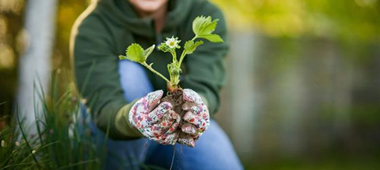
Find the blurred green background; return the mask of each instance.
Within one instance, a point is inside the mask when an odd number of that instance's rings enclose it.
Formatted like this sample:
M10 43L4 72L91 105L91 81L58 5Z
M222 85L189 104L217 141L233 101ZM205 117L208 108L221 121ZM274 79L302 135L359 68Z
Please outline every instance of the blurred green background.
M228 70L228 82L222 93L223 97L222 106L216 117L231 139L239 155L247 169L380 169L380 13L380 0L374 0L212 0L225 12L230 32L230 51L226 63ZM0 116L12 113L12 108L15 104L19 81L20 59L29 46L25 41L28 34L24 28L24 22L27 0L0 0ZM54 21L55 29L51 59L51 70L71 70L68 47L71 29L75 20L89 5L90 0L57 0L56 16ZM5 123L0 121L0 129Z

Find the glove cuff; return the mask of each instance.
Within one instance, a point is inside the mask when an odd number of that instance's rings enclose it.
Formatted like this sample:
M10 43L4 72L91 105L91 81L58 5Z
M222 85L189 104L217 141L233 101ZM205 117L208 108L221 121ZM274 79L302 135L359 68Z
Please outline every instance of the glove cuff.
M131 103L124 106L119 110L116 116L115 123L116 129L122 134L128 137L133 137L137 138L140 137L144 137L143 134L129 122L128 118L129 116L130 110L137 100L136 100L132 102Z

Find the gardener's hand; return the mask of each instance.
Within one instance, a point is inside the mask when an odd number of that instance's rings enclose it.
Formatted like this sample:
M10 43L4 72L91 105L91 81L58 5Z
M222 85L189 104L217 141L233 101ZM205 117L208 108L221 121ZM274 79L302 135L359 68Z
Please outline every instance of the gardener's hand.
M181 119L179 115L173 111L172 105L167 102L159 103L161 98L162 98L163 92L162 90L157 90L159 91L152 92L137 101L132 107L129 114L129 119L130 123L136 127L143 135L162 144L167 144L174 145L177 141L179 133L178 130L176 133L175 131L179 125Z
M203 133L209 126L210 122L210 118L208 109L206 105L202 100L200 96L194 91L190 89L184 89L183 92L183 99L185 100L185 104L184 104L182 109L188 112L184 115L183 120L187 123L184 123L181 127L182 132L186 133L188 135L181 135L179 139L178 138L178 142L186 145L191 147L195 147L195 142Z

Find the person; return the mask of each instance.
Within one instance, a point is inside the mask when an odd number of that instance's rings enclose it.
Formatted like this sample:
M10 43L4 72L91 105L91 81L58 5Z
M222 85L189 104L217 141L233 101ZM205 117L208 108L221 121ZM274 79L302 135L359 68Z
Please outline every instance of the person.
M225 82L225 70L223 61L228 49L226 24L222 12L214 5L206 0L95 0L77 20L73 28L70 46L76 84L81 96L87 100L86 105L91 116L92 132L99 140L99 144L106 143L107 147L107 154L105 162L105 169L138 169L149 166L187 170L206 169L229 169L238 170L243 168L227 136L212 117L216 113L220 103L220 96L219 92ZM118 59L119 55L124 54L127 46L136 42L145 48L155 44L159 45L167 37L175 36L184 41L191 39L194 35L192 31L192 22L196 17L201 15L219 19L218 25L214 33L219 35L224 39L224 43L212 43L206 42L193 53L184 59L180 84L184 91L184 100L196 105L196 109L201 110L203 117L190 109L185 116L181 117L173 111L173 106L166 102L159 102L165 93L167 87L166 82L136 63ZM167 65L171 60L170 56L158 50L154 50L146 62L154 64L154 68L168 78ZM179 125L181 118L188 123ZM107 133L110 139L102 140ZM173 149L176 153L172 163ZM195 122L185 117L196 118ZM181 137L179 133L190 134ZM207 129L202 136L202 130Z

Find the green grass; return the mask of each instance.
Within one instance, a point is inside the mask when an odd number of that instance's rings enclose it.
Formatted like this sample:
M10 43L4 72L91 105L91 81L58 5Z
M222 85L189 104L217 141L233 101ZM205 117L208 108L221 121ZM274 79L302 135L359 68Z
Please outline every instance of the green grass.
M36 134L27 134L26 129L19 117L16 109L12 123L0 129L0 170L7 169L74 169L78 170L85 169L92 169L90 170L102 169L103 165L102 161L105 151L105 146L97 146L95 140L91 137L89 125L84 124L81 128L84 130L79 130L79 121L74 121L74 117L78 117L80 113L80 106L79 97L74 89L67 86L63 95L58 95L58 75L53 80L51 91L48 97L44 94L40 94L34 97L43 101L42 117L36 116L36 122L37 130Z

